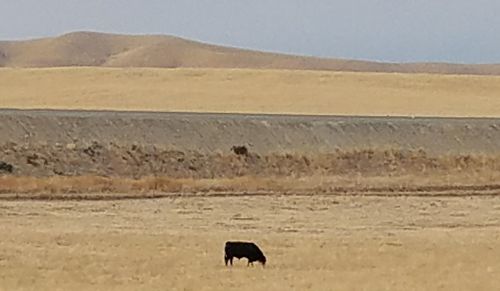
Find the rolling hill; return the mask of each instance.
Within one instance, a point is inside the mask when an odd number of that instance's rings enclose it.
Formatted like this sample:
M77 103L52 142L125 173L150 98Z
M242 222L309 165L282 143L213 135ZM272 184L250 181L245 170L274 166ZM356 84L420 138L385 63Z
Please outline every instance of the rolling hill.
M89 32L74 32L57 37L20 41L0 41L0 67L55 67L80 66L125 67L196 68L241 68L264 69L319 70L339 71L421 73L494 75L500 75L500 64L474 64L420 63L386 63L339 59L330 59L270 53L212 45L193 41L171 36L155 35L124 35Z

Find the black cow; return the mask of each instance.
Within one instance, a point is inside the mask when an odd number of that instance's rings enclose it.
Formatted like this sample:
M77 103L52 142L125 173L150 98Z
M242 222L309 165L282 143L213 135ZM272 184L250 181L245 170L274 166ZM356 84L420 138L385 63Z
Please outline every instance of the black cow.
M248 262L247 266L251 264L253 265L253 262L258 261L264 266L266 262L266 258L263 253L256 244L252 242L228 241L225 245L225 254L224 259L226 267L228 264L228 262L233 266L233 258L235 257L239 259L243 258L247 258Z
M236 155L247 156L248 156L249 152L247 147L245 146L232 146L231 149Z
M11 173L13 172L14 168L12 165L2 161L0 161L0 172L4 172Z

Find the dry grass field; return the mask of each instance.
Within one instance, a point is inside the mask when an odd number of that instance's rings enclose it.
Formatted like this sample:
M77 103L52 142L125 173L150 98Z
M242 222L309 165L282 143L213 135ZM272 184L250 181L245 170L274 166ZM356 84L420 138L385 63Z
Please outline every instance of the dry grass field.
M496 197L463 197L447 198L332 196L316 194L312 196L281 196L180 197L155 200L91 201L0 201L0 290L277 290L495 290L500 283L500 199ZM223 266L223 242L230 240L253 240L263 249L269 261L266 266L247 267L244 259L231 268Z
M500 171L481 171L475 172L469 171L451 172L414 173L410 174L393 176L381 174L376 176L369 176L358 174L350 174L331 176L317 174L312 176L298 177L285 176L279 177L262 177L248 176L228 178L198 179L192 178L174 178L166 176L152 176L133 179L124 177L82 176L21 177L11 176L0 176L0 200L106 200L143 199L165 197L204 197L214 197L230 195L237 193L260 195L280 194L301 195L316 193L335 195L353 195L394 197L405 196L432 197L459 197L500 195Z
M500 76L475 76L453 75L367 73L351 73L315 71L257 70L235 69L147 69L79 68L11 69L0 69L0 106L6 108L97 109L163 111L270 113L361 115L395 115L500 117Z
M500 284L500 175L497 152L473 154L486 139L495 150L497 123L480 127L474 119L457 125L391 119L390 131L384 131L379 121L344 128L331 125L323 133L335 132L339 138L354 139L352 127L361 137L379 135L382 140L393 135L407 143L423 138L442 137L436 143L444 150L436 156L425 155L425 149L410 151L371 149L329 149L334 152L313 159L281 152L266 155L252 152L245 158L216 149L213 160L199 153L158 151L152 144L117 145L122 142L141 138L127 136L133 127L161 130L163 125L185 125L194 121L182 116L179 124L166 117L155 123L152 115L134 119L97 117L89 112L58 118L51 111L32 115L5 112L0 159L13 165L16 170L0 172L0 290L428 290L496 290ZM0 67L0 84L0 108L263 113L278 114L400 116L500 117L500 78L498 65L388 64L297 57L238 50L196 43L172 37L150 36L134 37L88 33L76 33L54 38L22 42L0 42ZM253 240L265 251L269 265L247 267L244 259L231 268L223 266L223 247L225 240ZM178 134L190 142L220 139L224 127L241 124L236 119L220 119ZM313 132L315 120L278 127L269 121L259 120L245 124L263 124L261 143L278 140L291 144L288 135L264 136L267 127L287 128L292 135L296 126ZM218 147L227 151L232 144L245 143L243 132L233 131L237 137ZM456 149L470 149L466 154L446 154L450 134ZM393 73L442 72L450 75ZM99 67L13 68L67 66L102 66ZM93 135L85 136L90 127L100 128ZM105 136L118 137L112 147ZM274 70L278 68L315 70ZM415 127L399 126L415 122Z

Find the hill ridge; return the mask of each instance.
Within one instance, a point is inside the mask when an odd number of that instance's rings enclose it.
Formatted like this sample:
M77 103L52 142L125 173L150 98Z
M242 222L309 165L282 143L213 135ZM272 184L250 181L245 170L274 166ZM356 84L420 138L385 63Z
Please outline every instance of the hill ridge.
M212 44L191 40L176 36L155 34L147 35L130 35L82 31L77 31L54 37L39 38L28 40L0 41L0 67L57 67L80 66L129 67L192 68L234 68L267 69L312 70L367 72L418 73L493 75L500 75L500 64L459 64L434 62L424 63L391 63L372 61L314 57L253 50Z

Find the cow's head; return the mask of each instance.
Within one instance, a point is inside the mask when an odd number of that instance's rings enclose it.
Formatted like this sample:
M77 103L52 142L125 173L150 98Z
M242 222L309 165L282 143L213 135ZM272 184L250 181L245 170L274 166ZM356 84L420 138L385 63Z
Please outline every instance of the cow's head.
M263 255L261 259L259 261L264 267L265 265L267 260L265 256Z

